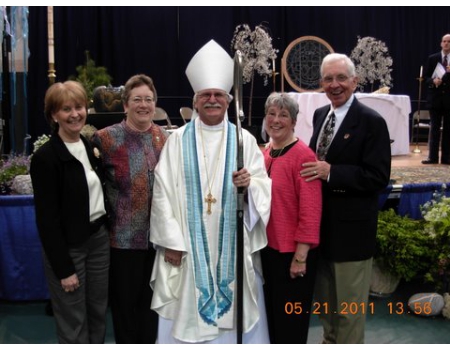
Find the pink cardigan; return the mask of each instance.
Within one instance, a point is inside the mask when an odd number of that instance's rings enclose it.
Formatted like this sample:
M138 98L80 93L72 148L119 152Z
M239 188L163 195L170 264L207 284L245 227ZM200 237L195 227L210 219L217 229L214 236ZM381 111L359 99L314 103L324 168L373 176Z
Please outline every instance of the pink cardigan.
M266 170L271 166L270 176L272 180L272 195L271 214L267 228L268 246L280 252L295 252L297 243L311 244L311 249L317 247L319 243L322 206L322 196L321 192L322 184L320 180L315 180L308 183L299 175L303 163L316 161L315 153L299 139L298 142L282 156L274 158L270 157L270 147L264 151Z

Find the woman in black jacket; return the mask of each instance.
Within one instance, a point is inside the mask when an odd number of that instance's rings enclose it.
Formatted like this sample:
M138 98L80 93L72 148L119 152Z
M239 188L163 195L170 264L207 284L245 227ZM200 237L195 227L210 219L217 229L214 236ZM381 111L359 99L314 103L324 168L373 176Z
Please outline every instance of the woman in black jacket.
M55 83L47 90L45 98L45 116L54 131L49 141L36 151L32 158L30 171L33 184L37 226L43 247L46 273L57 329L59 343L103 343L105 338L108 291L109 253L109 240L106 225L106 215L99 155L94 153L89 143L80 133L85 123L87 115L87 98L85 90L79 82L67 81L63 83Z

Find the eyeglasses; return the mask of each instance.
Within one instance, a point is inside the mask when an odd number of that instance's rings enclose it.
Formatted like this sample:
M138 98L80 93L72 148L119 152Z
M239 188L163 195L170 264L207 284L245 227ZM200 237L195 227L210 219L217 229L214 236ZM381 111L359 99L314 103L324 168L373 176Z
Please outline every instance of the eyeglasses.
M322 79L323 82L327 84L330 84L335 80L340 83L343 83L347 81L350 77L349 77L345 75L341 74L334 77L332 76L327 76Z
M225 93L217 92L213 93L210 92L206 93L197 94L197 97L199 100L206 101L210 100L213 95L214 97L214 99L217 100L225 100L232 97L231 96L231 95Z
M152 97L140 97L138 96L131 99L130 100L132 103L137 104L142 104L140 103L145 102L146 104L150 104L156 100Z

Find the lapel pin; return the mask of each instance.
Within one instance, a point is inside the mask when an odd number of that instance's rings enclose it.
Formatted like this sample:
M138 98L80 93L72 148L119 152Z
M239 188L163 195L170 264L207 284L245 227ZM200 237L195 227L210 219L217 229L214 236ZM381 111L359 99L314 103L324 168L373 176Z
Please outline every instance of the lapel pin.
M348 133L344 135L344 139L348 139L350 137L350 133L349 135Z

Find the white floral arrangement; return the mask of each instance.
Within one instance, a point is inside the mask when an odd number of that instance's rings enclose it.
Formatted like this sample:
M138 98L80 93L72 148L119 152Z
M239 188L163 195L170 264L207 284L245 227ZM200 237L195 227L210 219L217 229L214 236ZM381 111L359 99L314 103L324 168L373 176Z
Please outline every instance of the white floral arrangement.
M432 238L436 238L438 236L449 236L450 232L450 198L445 195L447 187L445 183L443 183L439 192L435 191L433 194L433 198L422 206L421 207L421 213L424 219L429 225L426 226L426 231Z
M379 82L380 87L393 87L391 75L393 61L390 55L387 47L384 42L373 37L364 37L362 38L358 36L357 44L351 53L350 57L355 64L356 68L356 73L359 79L358 83L358 87L363 91L365 85L371 83L371 91L373 91L374 82Z
M425 280L434 284L438 291L448 292L450 277L450 197L446 197L446 192L447 186L443 183L440 191L433 194L433 198L420 207L422 215L425 221L424 232L431 239L432 247L434 250L434 256L428 271L425 275Z
M268 85L268 78L272 76L274 69L271 69L271 65L277 57L277 53L279 50L273 48L272 43L272 39L268 32L268 29L262 25L257 25L253 31L247 23L236 26L231 43L232 52L241 51L243 58L243 83L247 83L253 80L253 76L255 71L264 78L264 85Z
M33 144L33 153L34 153L44 144L48 141L50 140L50 136L44 134L40 136L39 136L35 142Z

